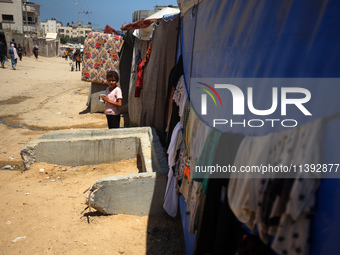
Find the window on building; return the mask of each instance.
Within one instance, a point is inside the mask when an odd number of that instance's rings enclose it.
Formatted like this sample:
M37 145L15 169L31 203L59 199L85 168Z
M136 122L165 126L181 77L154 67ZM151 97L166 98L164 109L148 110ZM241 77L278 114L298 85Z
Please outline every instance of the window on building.
M10 15L2 14L2 21L14 21L13 15Z

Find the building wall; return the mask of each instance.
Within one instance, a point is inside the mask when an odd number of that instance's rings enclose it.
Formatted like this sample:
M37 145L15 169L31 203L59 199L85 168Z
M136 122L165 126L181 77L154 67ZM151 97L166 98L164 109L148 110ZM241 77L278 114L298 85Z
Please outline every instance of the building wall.
M50 57L54 57L58 56L59 46L59 40L48 40L41 38L29 38L29 48L28 46L28 42L26 38L26 42L25 46L27 50L27 55L33 56L33 48L36 44L38 46L39 50L39 56Z
M10 45L13 38L18 46L18 44L24 45L24 39L25 41L23 34L15 33L12 31L4 31L5 38L7 49L7 54L9 58L8 50L10 47Z
M88 34L92 31L92 27L79 27L76 25L72 25L74 26L60 27L58 28L59 36L62 37L67 37L71 38L80 37L87 37Z
M14 31L18 33L24 33L25 31L36 32L40 31L40 5L30 2L26 4L26 8L22 0L0 0L0 21L2 25L2 30ZM27 17L28 21L26 24L26 9L27 11Z
M23 19L22 4L21 0L0 0L0 21L2 25L3 30L7 30L16 31L19 33L23 33ZM3 20L7 18L3 15L11 15L13 18L13 20Z
M24 23L23 30L24 32L27 31L31 33L40 33L41 29L40 24L40 5L36 4L32 2L28 2L25 6L25 4L23 4L22 11L23 25ZM26 22L26 10L27 12L27 21L29 22ZM26 5L26 9L25 7Z
M136 11L133 13L132 22L133 22L137 21L142 20L155 13L155 11L153 10L138 10L140 11Z
M41 28L42 32L46 34L49 33L58 33L57 22L56 20L46 20L46 22L41 22Z

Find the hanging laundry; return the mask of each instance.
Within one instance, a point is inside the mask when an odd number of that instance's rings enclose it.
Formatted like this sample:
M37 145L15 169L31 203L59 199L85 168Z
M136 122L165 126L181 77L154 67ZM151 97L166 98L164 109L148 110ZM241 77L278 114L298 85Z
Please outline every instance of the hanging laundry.
M168 80L168 89L167 93L168 105L166 111L165 122L166 120L166 147L168 147L169 141L173 130L176 123L180 120L179 115L179 108L177 104L173 101L173 94L178 85L180 77L184 74L183 67L183 59L181 55L173 68L171 69Z
M202 187L204 195L205 194L206 194L209 173L208 173L201 171L196 171L197 166L201 166L206 169L207 166L212 166L218 143L222 134L222 133L213 129L211 129L206 139L203 150L202 151L196 166L195 167L191 166L193 180L197 181L204 182Z
M147 63L149 60L151 52L151 43L150 43L147 50L146 54L143 60L141 61L139 61L137 71L137 78L135 92L135 97L140 97L140 92L143 87L143 74L144 68Z
M165 194L163 207L168 214L173 217L175 217L177 213L178 207L178 196L176 192L176 179L174 175L173 168L171 168L175 165L177 137L182 130L180 123L178 123L175 128L173 133L169 147L167 151L168 155L168 161L169 169L167 185Z
M309 238L311 217L314 213L315 197L320 181L318 174L310 173L296 173L295 178L275 179L293 176L272 173L263 179L248 173L233 173L229 184L228 195L230 206L236 217L254 231L256 224L261 240L268 245L272 235L274 239L270 247L279 254L309 254ZM321 162L320 155L322 136L323 120L319 120L301 125L296 128L259 137L246 137L239 148L234 164L239 170L241 166L252 166L267 165L278 166L316 164Z
M291 188L289 199L284 213L281 217L273 243L271 247L275 251L279 253L285 253L297 255L304 254L309 254L309 247L311 219L315 209L316 195L320 182L320 175L316 173L307 172L309 173L298 173ZM294 143L293 139L283 154L282 164L286 165L290 163L298 165L313 164L317 164L321 162L321 146L323 130L323 119L299 126L295 131L297 135Z
M260 203L260 193L259 188L262 182L262 178L254 178L254 173L246 173L236 172L231 174L228 189L228 198L231 209L239 221L243 223L253 231L255 228L255 221L258 204ZM250 137L248 136L244 138L239 147L235 158L234 165L238 170L243 166L253 166L266 165L268 161L270 146L274 137L273 133L268 135L259 137ZM259 226L260 237L262 232L261 226Z

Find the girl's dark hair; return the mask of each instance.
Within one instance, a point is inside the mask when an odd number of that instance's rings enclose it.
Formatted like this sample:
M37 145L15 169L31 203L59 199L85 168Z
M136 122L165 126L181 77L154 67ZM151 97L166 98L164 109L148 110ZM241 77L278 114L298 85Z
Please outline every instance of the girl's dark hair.
M115 71L109 71L106 76L107 80L108 79L112 77L116 78L117 82L119 81L119 77L117 72Z

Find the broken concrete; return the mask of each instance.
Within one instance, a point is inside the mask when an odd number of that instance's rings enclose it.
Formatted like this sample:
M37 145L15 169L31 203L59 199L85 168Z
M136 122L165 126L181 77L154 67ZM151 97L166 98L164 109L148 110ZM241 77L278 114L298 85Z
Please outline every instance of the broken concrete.
M98 179L91 187L86 198L85 203L105 214L125 214L142 216L145 215L152 215L164 213L163 205L164 199L164 194L167 178L166 174L148 173L141 173L137 174L134 174L118 176L114 176Z
M137 157L137 163L140 167L140 173L127 175L107 177L98 180L93 184L89 190L85 203L105 214L119 214L150 215L164 213L163 202L167 178L168 166L165 152L154 129L149 127L144 127L140 128L124 128L105 130L93 130L49 133L27 144L21 151L21 155L26 169L29 169L32 164L36 162L43 162L62 165L75 166L90 164L95 164L108 163Z

